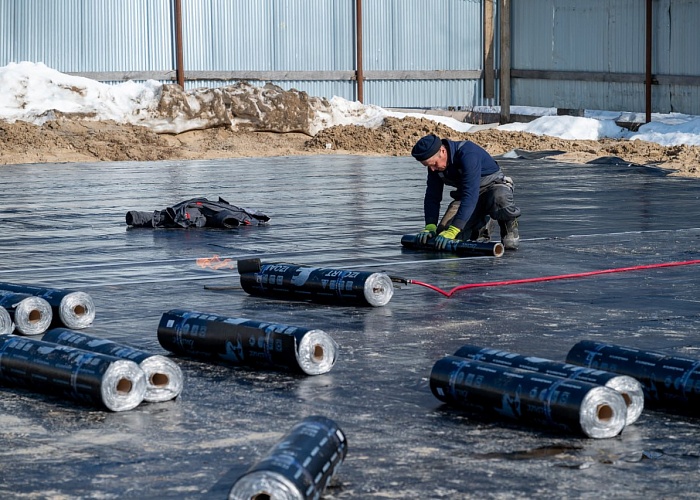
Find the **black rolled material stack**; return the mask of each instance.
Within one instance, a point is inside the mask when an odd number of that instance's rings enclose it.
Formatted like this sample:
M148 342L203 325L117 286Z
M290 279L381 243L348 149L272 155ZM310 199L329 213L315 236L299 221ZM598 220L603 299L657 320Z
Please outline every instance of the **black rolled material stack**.
M542 373L549 375L603 385L619 392L623 397L627 405L627 412L626 425L633 424L640 416L644 407L644 395L641 383L632 377L610 372L531 356L527 356L499 350L469 345L464 345L455 352L455 356L467 358L507 367Z
M249 295L288 300L301 300L339 305L382 306L388 303L393 295L393 283L388 275L380 273L309 267L283 263L263 264L256 258L237 262L241 286Z
M504 247L502 243L498 242L482 242L454 240L448 243L444 249L437 249L434 238L425 243L421 243L416 235L404 235L401 239L402 246L409 249L434 251L454 253L460 256L492 256L501 257L504 253Z
M162 347L171 352L196 358L212 359L226 364L266 368L287 371L300 371L310 375L316 375L328 372L334 365L337 354L337 344L328 334L321 330L314 330L293 326L184 310L174 309L163 314L158 327L158 339Z
M335 422L328 418L320 416L310 416L298 423L257 462L243 475L236 480L229 493L229 500L273 499L294 500L316 500L321 496L345 458L347 451L347 443L345 435Z
M643 387L645 396L645 404L651 407L679 413L700 416L700 360L664 354L660 352L639 350L634 348L585 340L574 345L567 355L566 361L573 364L624 374L639 380Z
M48 302L52 309L54 325L62 325L74 329L80 329L89 327L93 322L95 315L95 308L94 303L90 295L84 292L19 284L0 282L0 290L5 290L17 293L27 294L41 298Z
M151 353L109 340L64 328L55 328L47 331L41 339L45 341L82 349L92 352L96 352L135 362L143 370L146 377L146 390L143 401L150 402L161 402L171 400L179 396L183 388L183 375L178 365L171 360L163 356Z
M16 332L23 335L39 335L45 332L49 328L53 318L53 314L51 306L45 299L29 294L9 291L0 289L0 305L6 309L10 316L14 324Z
M6 334L13 333L15 326L11 316L9 312L4 307L0 306L0 334Z
M133 409L143 401L146 388L145 375L136 363L114 357L30 338L7 334L0 336L0 381L56 396L61 395L77 401L105 407L113 411L121 411Z
M523 422L554 430L582 433L591 438L609 438L618 435L624 427L626 419L626 405L622 396L617 392L604 386L532 372L509 368L455 356L446 356L435 363L430 376L430 389L438 399L452 406L466 410L482 418L486 416Z

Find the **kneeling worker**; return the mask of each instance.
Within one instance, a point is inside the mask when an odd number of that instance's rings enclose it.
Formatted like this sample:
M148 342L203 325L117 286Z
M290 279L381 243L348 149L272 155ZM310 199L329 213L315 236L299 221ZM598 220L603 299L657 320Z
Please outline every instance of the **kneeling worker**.
M424 243L434 237L437 249L444 249L449 241L454 239L487 241L491 238L488 233L490 219L498 222L502 242L506 250L518 249L519 236L517 219L521 212L514 202L512 179L504 175L497 162L481 147L470 141L441 140L437 135L432 134L423 137L414 145L411 155L428 168L427 185L424 200L425 229L418 235L419 242ZM445 185L457 188L450 193L453 199L439 224L440 206Z

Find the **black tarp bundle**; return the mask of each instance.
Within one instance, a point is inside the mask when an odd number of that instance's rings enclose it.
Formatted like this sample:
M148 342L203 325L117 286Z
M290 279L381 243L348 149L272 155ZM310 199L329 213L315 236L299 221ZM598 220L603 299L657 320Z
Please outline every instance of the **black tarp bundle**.
M270 220L268 216L259 212L238 207L229 203L220 197L215 201L200 197L186 200L161 210L156 210L152 212L130 211L126 213L126 225L133 227L160 228L195 228L204 227L229 229L241 226L264 225Z

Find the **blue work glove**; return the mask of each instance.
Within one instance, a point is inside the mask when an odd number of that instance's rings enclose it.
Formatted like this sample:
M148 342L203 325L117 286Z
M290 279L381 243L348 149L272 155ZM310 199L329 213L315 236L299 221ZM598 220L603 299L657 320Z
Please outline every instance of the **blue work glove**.
M457 237L461 230L456 227L451 225L449 228L443 231L439 234L435 240L435 247L441 250L445 249L447 245Z
M418 243L425 244L436 235L437 226L434 224L427 224L422 232L418 233L416 236Z

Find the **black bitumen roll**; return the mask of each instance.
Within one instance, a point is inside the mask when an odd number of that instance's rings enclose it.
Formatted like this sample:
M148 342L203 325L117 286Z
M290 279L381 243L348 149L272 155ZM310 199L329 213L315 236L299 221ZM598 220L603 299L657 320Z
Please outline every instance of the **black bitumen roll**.
M39 297L47 301L52 309L53 319L52 323L57 326L61 325L74 329L80 329L89 327L92 324L95 317L95 307L91 296L86 292L19 284L0 282L0 290L5 290L18 293L22 293Z
M54 396L61 395L77 401L105 407L113 411L121 411L133 409L143 401L146 388L145 375L136 363L103 354L91 352L76 348L9 334L0 335L0 380L12 384Z
M455 356L447 356L435 362L430 377L430 388L435 397L451 406L466 410L482 418L486 416L512 420L556 430L582 433L591 438L607 438L617 436L624 428L626 417L626 405L621 393L600 385L511 368Z
M644 406L644 395L641 383L632 377L615 373L537 357L518 354L506 351L470 345L463 345L453 355L507 367L519 369L606 386L620 393L623 397L627 405L627 411L626 426L634 423L642 413Z
M645 404L654 408L698 416L700 412L700 360L664 354L660 352L644 350L612 344L583 340L574 345L567 354L566 361L573 364L609 371L630 376L640 381L644 390Z
M249 295L288 300L303 300L320 303L341 305L382 306L388 303L393 295L393 284L390 277L384 273L345 270L325 268L309 267L283 263L261 264L259 270L247 273L240 270L249 268L246 264L238 262L241 286Z
M298 423L241 477L236 480L229 493L229 500L271 499L316 500L321 496L342 463L347 453L347 441L343 432L333 420L320 416L309 416Z
M0 306L0 334L9 334L13 332L15 327L12 317L5 307Z
M162 347L174 353L196 358L212 359L227 364L266 368L285 371L301 371L309 375L317 375L328 372L334 365L337 354L337 345L331 336L321 330L205 313L176 309L163 313L158 328L158 339Z
M146 391L143 399L148 402L161 402L174 399L183 391L183 375L178 365L171 360L163 356L138 349L106 339L89 335L64 328L49 329L43 336L41 340L53 343L75 347L88 351L101 353L132 361L138 364L146 376Z
M436 248L434 238L425 243L419 243L417 235L402 235L401 242L402 246L406 248L418 250L425 250L437 252L447 252L456 254L462 256L494 256L499 257L504 254L504 247L502 243L498 242L482 242L454 240L450 241L444 249L440 249Z
M14 292L0 289L0 305L6 309L14 323L16 332L23 335L38 335L43 333L49 328L53 318L53 313L50 304L44 299L30 294Z

